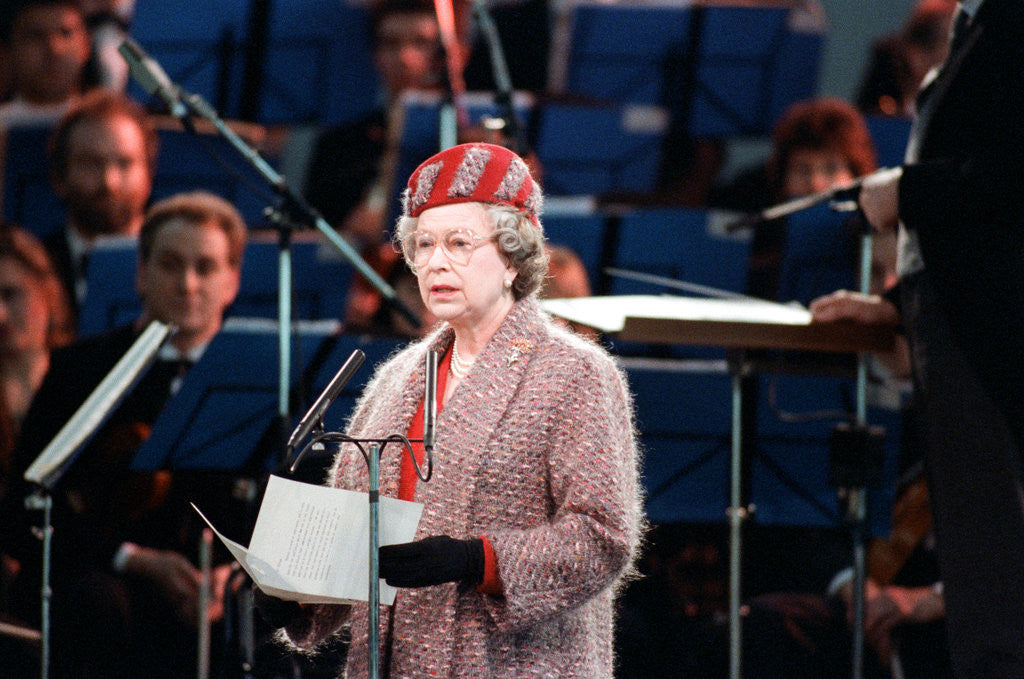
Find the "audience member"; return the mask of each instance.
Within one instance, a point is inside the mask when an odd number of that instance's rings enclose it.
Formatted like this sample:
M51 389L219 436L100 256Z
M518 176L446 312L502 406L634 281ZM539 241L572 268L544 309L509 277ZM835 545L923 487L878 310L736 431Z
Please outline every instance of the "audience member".
M126 89L129 78L129 71L127 63L117 49L127 36L134 13L136 0L82 0L82 6L91 35L93 59L97 84L112 90L121 92Z
M184 483L178 474L133 472L130 467L134 452L179 383L188 365L198 359L221 326L222 315L238 291L241 260L247 231L240 215L229 203L209 193L179 194L153 205L140 232L137 287L144 309L137 322L54 352L50 370L26 417L16 453L16 469L23 471L59 430L152 319L174 325L176 330L153 365L82 451L54 489L53 602L54 675L61 677L180 677L195 672L199 576L193 561L198 543L198 527L187 501L203 494L201 479L191 477ZM21 524L12 548L27 573L36 573L38 547ZM217 582L227 577L227 566L217 569ZM217 616L217 601L210 609Z
M52 183L67 212L66 227L55 231L44 239L77 311L85 297L87 261L97 238L108 236L138 236L151 190L158 149L158 137L151 121L141 107L122 95L98 91L87 96L62 119L55 130L50 143L49 156Z
M774 128L772 154L765 165L748 172L718 197L715 206L750 211L755 211L790 199L823 192L830 188L848 183L855 178L869 173L876 168L875 149L863 116L851 105L834 97L799 102L789 107ZM786 220L775 220L759 225L753 235L747 288L753 295L774 299L777 291L779 270L786 234Z
M927 73L941 63L948 53L948 39L955 3L948 0L919 0L900 32L878 38L872 46L872 56L861 82L857 97L857 106L864 114L904 117L908 118L913 115L916 94Z
M13 451L15 440L32 398L38 389L48 368L50 350L71 340L71 315L63 288L41 243L28 232L12 225L2 225L0 229L0 387L0 504L4 499L11 480ZM10 590L20 571L20 564L4 552L6 537L0 539L0 620L10 620ZM26 650L16 643L0 640L0 655L5 656L5 672L18 677L21 664L16 658L27 658Z
M47 125L55 123L83 92L85 69L90 56L90 39L81 7L76 0L16 0L17 6L5 14L6 20L0 28L0 41L7 52L12 83L12 98L0 105L0 130L19 125Z

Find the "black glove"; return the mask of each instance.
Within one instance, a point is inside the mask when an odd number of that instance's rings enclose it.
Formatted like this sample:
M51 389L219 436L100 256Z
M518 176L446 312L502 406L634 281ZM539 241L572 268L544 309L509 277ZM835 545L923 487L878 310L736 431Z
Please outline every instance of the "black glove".
M285 627L304 616L302 608L297 602L281 599L265 593L256 586L253 590L255 606L263 620L272 628L278 628Z
M413 542L379 547L380 576L390 585L397 587L424 587L450 582L464 582L474 586L484 580L484 550L482 538L462 540L442 535L429 537Z

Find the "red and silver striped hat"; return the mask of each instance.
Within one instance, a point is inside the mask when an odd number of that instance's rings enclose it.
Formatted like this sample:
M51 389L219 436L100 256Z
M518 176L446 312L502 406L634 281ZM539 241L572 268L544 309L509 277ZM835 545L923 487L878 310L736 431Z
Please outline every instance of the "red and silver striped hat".
M537 224L542 201L541 189L533 180L527 166L521 158L507 148L485 143L471 143L454 146L427 159L411 175L402 199L403 215L416 218L425 210L447 204L474 202L506 205L524 210L533 222Z

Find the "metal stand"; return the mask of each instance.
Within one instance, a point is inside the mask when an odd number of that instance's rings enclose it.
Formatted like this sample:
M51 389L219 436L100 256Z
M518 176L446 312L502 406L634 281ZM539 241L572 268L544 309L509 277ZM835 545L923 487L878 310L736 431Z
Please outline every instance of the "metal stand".
M42 542L42 582L40 591L41 601L40 675L42 679L49 679L49 663L51 655L50 611L52 596L52 590L50 586L52 539L53 530L52 523L52 496L46 489L42 489L25 498L26 507L30 510L41 510L43 514L43 526L33 531Z
M740 611L741 591L742 539L742 525L748 514L747 508L743 506L742 489L742 441L743 437L742 416L742 382L746 365L741 351L733 369L732 384L731 464L730 471L730 507L728 511L730 556L729 563L729 655L730 679L737 679L741 678L742 652L742 633Z
M158 350L171 331L170 327L158 321L151 321L143 332L24 473L25 480L36 485L38 489L25 499L27 509L43 511L43 527L33 531L42 541L43 554L41 594L41 653L40 666L42 679L48 679L51 648L50 635L52 536L52 491L92 435L118 406L152 362Z
M369 481L368 490L369 512L369 540L368 555L369 577L368 602L368 679L378 679L380 670L379 665L379 458L381 449L378 442L370 442L368 461Z

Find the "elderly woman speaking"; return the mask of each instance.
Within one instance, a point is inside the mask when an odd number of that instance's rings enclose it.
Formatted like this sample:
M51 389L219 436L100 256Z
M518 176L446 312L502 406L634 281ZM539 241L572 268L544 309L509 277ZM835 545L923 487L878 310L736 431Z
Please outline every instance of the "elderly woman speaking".
M503 147L465 143L430 157L410 177L396 234L428 310L443 322L430 336L408 347L379 368L354 413L347 433L360 437L383 437L398 432L421 437L425 362L429 349L440 353L434 478L419 483L408 455L384 455L380 473L382 493L425 504L415 542L380 548L381 576L401 589L392 609L381 614L381 665L392 677L612 677L613 597L637 549L642 523L637 482L637 455L630 400L622 375L602 348L553 325L534 299L547 269L543 233L538 217L542 196L522 159ZM287 641L309 649L347 624L351 629L347 676L366 675L366 607L322 605L308 607L283 630ZM337 455L330 477L331 484L365 491L368 475L360 453L346 448Z

